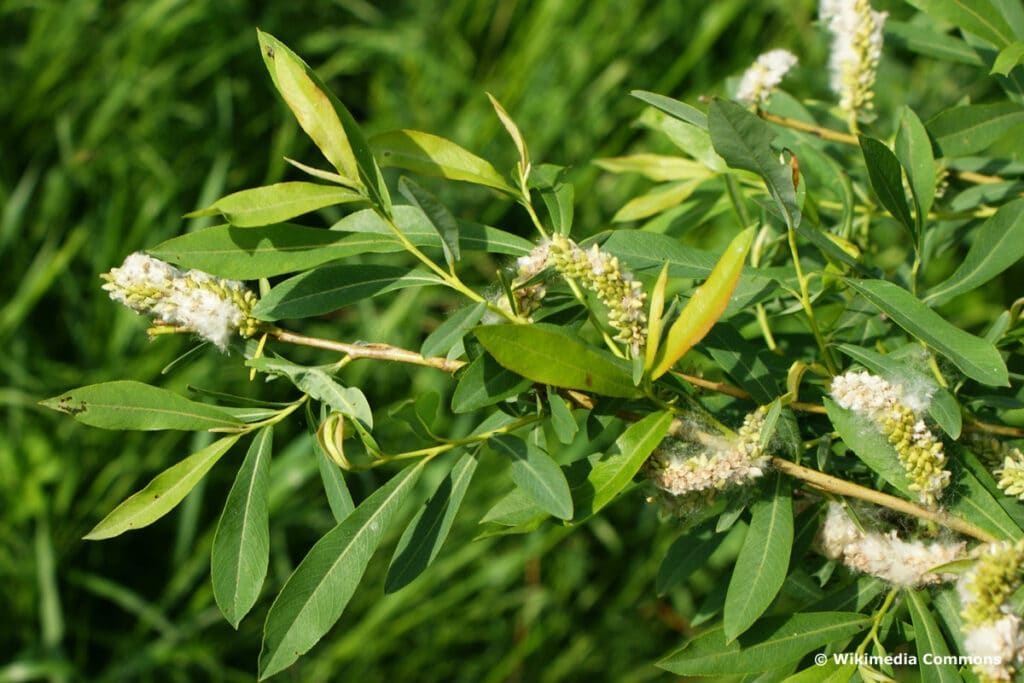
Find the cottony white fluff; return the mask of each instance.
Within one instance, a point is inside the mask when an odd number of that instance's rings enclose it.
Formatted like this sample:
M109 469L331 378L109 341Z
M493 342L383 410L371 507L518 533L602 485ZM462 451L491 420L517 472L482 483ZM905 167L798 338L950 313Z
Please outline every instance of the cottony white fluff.
M775 49L760 55L755 61L753 65L744 72L737 90L736 98L749 105L756 104L760 106L767 102L772 92L776 89L790 69L797 64L797 57L785 49Z

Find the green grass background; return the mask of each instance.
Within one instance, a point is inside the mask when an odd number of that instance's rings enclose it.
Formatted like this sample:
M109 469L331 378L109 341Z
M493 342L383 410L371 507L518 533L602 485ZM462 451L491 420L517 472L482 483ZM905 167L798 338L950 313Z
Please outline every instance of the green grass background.
M0 385L0 681L253 681L263 618L273 594L309 546L332 524L302 424L277 432L273 477L271 566L264 597L236 633L220 616L211 596L208 567L212 530L243 449L225 459L179 509L149 529L100 543L79 540L98 519L155 473L206 443L205 437L172 433L123 434L91 429L37 407L37 401L75 386L121 378L152 382L184 393L189 384L270 398L287 396L277 387L252 386L238 360L208 349L160 373L193 343L185 339L146 340L144 321L108 300L97 277L129 253L209 223L180 216L236 189L297 177L282 156L316 163L316 154L271 88L256 46L256 26L277 35L311 63L371 133L402 126L446 136L508 169L515 155L483 93L492 92L520 124L535 160L570 165L576 186L578 232L600 231L620 205L649 182L598 172L592 158L671 147L632 124L643 108L627 91L642 88L689 100L721 92L722 78L737 74L765 49L788 46L807 64L793 81L795 95L826 97L825 47L809 0L680 0L621 2L534 0L215 2L172 0L0 0ZM384 598L382 587L388 553L382 551L337 627L281 681L529 681L666 679L651 662L679 643L702 599L714 606L717 559L668 599L655 597L653 575L673 534L636 495L574 534L554 528L523 536L470 543L477 521L510 482L500 467L484 463L438 565L401 593ZM368 339L415 347L455 300L412 291L356 307L322 323L318 333L341 339ZM450 393L452 383L441 373L361 363L345 373L383 410L413 390ZM529 235L523 214L488 191L433 185L460 215ZM881 104L908 95L896 87L912 67L895 63L879 91ZM357 499L377 481L368 473L351 479ZM499 264L480 262L481 281ZM447 429L466 429L466 418L451 419Z

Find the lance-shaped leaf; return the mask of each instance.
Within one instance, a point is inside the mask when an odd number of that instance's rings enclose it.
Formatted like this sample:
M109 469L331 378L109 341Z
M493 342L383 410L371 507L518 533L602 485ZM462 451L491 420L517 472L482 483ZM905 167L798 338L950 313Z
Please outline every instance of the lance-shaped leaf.
M415 466L406 468L367 498L350 514L316 543L291 575L270 608L264 629L263 647L259 659L259 678L265 679L287 667L316 644L338 620L355 591L372 556L407 499L423 469L424 461Z
M299 181L290 181L239 191L221 198L208 208L187 214L185 218L220 214L235 227L254 227L278 223L328 206L364 200L360 194L342 187Z
M348 417L359 421L368 429L372 429L373 425L372 411L364 394L358 387L344 387L321 368L298 365L281 358L263 356L247 360L247 365L260 371L288 377L297 388L328 405L331 409Z
M1007 367L999 352L992 343L964 331L951 324L905 289L884 280L847 280L848 284L907 332L945 356L965 374L981 383L996 386L1009 386L1009 380Z
M728 100L716 99L710 105L708 115L708 126L715 151L727 162L730 167L754 172L762 178L770 194L775 201L789 229L796 229L800 223L800 205L796 196L796 184L792 169L789 164L780 163L778 156L769 145L775 134L765 121L738 104Z
M490 163L453 142L442 137L414 130L396 130L374 135L369 142L382 166L400 168L423 175L441 177L490 187L513 195L517 193Z
M573 501L565 475L556 462L539 447L510 434L497 434L488 441L489 445L497 451L512 458L512 477L517 486L542 510L558 518L567 520L573 517Z
M861 614L849 612L813 612L761 619L739 639L728 641L722 627L715 628L698 635L681 648L658 663L658 667L683 676L713 676L758 673L799 660L806 654L831 642L846 639L867 628L871 623L871 619Z
M519 154L518 168L521 180L525 184L529 175L531 166L529 154L525 141L516 123L494 96L487 92L487 96L499 119L513 141Z
M881 141L861 135L859 140L872 188L884 207L905 227L917 243L918 233L909 209L904 191L901 165L895 154Z
M391 561L385 581L385 593L392 593L407 585L423 572L436 558L450 531L479 461L474 453L467 453L460 459L409 524L398 543Z
M947 301L953 297L972 290L990 280L1024 258L1024 200L1017 199L1003 206L980 227L966 256L952 275L929 292L924 301L933 305Z
M925 219L933 204L936 185L935 165L931 142L926 129L913 110L908 107L903 107L895 142L895 152L908 178L916 208L916 221L918 233L922 231Z
M990 0L909 0L909 3L927 14L975 34L994 45L1000 50L1012 42L1014 33L1006 18L998 8L998 3Z
M454 313L427 336L420 348L420 353L426 357L441 356L447 353L459 343L462 339L480 320L487 309L487 302L479 302L465 307Z
M436 231L441 239L445 261L450 266L461 258L459 240L459 226L454 214L431 193L409 179L402 177L399 181L399 191L414 205L421 209L431 225Z
M264 62L273 81L304 128L335 168L358 187L365 187L370 200L387 216L392 212L390 197L380 171L361 130L348 110L320 80L308 65L285 45L270 34L258 30L258 37ZM304 118L308 121L311 131L303 122ZM324 146L317 138L324 138ZM340 137L336 121L340 126Z
M672 423L672 413L658 412L649 415L632 425L620 435L615 444L617 452L595 462L586 479L586 485L577 488L578 508L574 522L578 523L595 514L615 499L630 483L645 461L665 437Z
M669 370L677 360L704 337L725 310L739 280L743 265L751 245L755 230L752 226L738 234L731 242L711 273L707 281L696 290L670 329L659 351L659 357L651 373L652 379L656 379Z
M241 426L242 421L214 406L192 401L167 390L134 381L117 381L80 387L39 403L45 407L69 414L77 420L91 426L115 430L220 430Z
M927 122L927 127L934 138L942 157L949 158L967 156L980 153L1001 138L1024 123L1024 111L1019 104L1011 102L1003 102L990 104L965 105L944 110Z
M647 340L645 350L645 368L649 370L653 367L660 347L665 299L665 294L668 278L668 262L663 267L652 291L649 308Z
M926 591L906 590L907 602L914 628L915 643L920 663L921 683L957 683L962 680L955 665L943 663L950 653L948 646L924 598ZM927 652L935 660L925 663L923 660Z
M231 435L220 439L157 475L142 489L121 503L89 532L84 538L88 540L101 540L117 536L129 530L145 527L167 514L190 492L209 470L231 447L241 435Z
M630 94L652 106L677 119L705 129L708 127L708 120L705 114L692 106L680 101L656 93L640 90L633 90Z
M265 578L269 562L269 523L268 500L269 475L272 444L272 426L267 426L258 432L228 494L214 537L211 555L211 576L215 600L225 617L235 628L256 602Z
M794 536L791 491L787 480L776 473L762 496L751 507L751 522L730 581L724 607L723 629L729 643L748 629L767 609L778 593L786 577Z
M824 404L830 419L846 445L870 468L907 497L913 500L917 500L917 495L909 489L911 483L894 447L880 431L870 418L840 406L829 398L824 398Z
M576 389L614 397L634 397L640 392L632 381L630 369L626 363L586 344L568 330L550 324L538 323L530 325L493 325L474 328L474 333L486 350L504 367L533 381L564 388Z
M441 278L425 270L383 265L354 265L344 264L322 267L297 275L278 284L253 307L252 315L263 320L278 320L286 318L301 318L322 315L371 297L409 287L440 284Z

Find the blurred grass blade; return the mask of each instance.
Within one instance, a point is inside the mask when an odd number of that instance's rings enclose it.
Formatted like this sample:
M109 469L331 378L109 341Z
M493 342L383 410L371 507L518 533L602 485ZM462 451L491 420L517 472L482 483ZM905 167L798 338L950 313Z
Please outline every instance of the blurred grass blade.
M409 496L425 465L425 460L414 466L407 467L363 501L354 511L316 543L288 579L270 608L264 630L263 646L259 659L259 679L263 680L289 666L318 642L338 620L355 591L373 554Z
M145 527L167 514L188 494L210 469L234 444L241 436L236 434L222 438L159 474L142 489L124 501L95 526L84 538L88 540L100 540L115 537L129 530Z
M241 620L250 610L259 596L269 566L269 526L268 495L270 463L273 438L272 426L267 426L260 430L254 438L229 492L214 535L211 557L211 576L215 600L228 622L237 629Z
M220 430L242 426L243 422L216 407L192 401L170 391L139 382L124 380L84 386L40 402L45 407L70 415L80 422L96 427L115 430Z
M279 223L325 207L364 200L362 195L346 188L299 181L291 181L239 191L228 195L216 201L211 207L187 214L185 218L220 214L231 224L238 227L255 227Z
M738 234L731 242L719 260L705 283L698 287L670 329L661 347L661 356L651 372L651 378L656 379L666 372L688 351L706 335L725 310L738 282L755 233L755 227L750 227Z

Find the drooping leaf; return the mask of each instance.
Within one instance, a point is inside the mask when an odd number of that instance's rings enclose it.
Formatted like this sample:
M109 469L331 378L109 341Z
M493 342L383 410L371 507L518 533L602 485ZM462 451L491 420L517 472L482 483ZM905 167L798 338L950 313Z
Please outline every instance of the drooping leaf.
M345 265L324 266L295 276L276 285L253 308L252 315L263 320L279 320L285 318L301 318L322 315L371 297L409 287L436 285L442 282L438 276L423 269L384 265Z
M769 145L775 135L767 123L740 105L729 100L715 99L710 105L708 115L708 127L717 153L733 168L751 171L760 176L778 207L788 227L793 230L800 224L801 212L797 199L793 171L789 164L780 163L778 156Z
M568 330L550 324L538 323L529 325L491 325L474 328L474 333L484 347L502 366L533 381L558 387L576 389L614 397L635 397L639 391L632 381L630 370L626 363L586 344Z
M343 471L336 462L329 457L320 444L318 439L312 439L317 453L317 464L321 479L331 512L336 522L340 522L351 513L355 505L345 480Z
M457 413L468 412L483 407L494 404L521 393L530 387L531 382L514 372L503 367L489 354L481 354L463 370L452 397L452 410Z
M475 155L453 142L442 137L414 130L397 130L382 133L371 137L369 142L382 166L400 168L423 175L441 177L486 186L514 195L515 191L489 162Z
M332 410L359 421L368 429L373 429L372 410L362 390L356 387L346 387L342 385L321 368L302 366L283 359L264 356L248 360L246 364L260 371L288 377L297 388L329 406Z
M945 356L966 375L981 383L996 386L1008 386L1009 380L1006 365L998 351L992 343L968 333L952 325L906 290L892 283L881 280L847 280L848 284L907 332Z
M225 617L235 628L256 602L263 584L269 563L269 529L268 490L273 431L271 426L266 426L256 434L229 492L214 536L211 557L211 576L215 600Z
M189 400L170 391L135 381L115 381L79 387L39 403L45 407L65 413L90 426L114 430L223 430L241 426L243 422L217 407Z
M428 357L441 356L448 353L480 320L487 309L487 302L480 302L463 308L455 312L428 335L424 340L420 350L421 355Z
M922 231L925 219L933 204L936 186L936 172L931 142L926 129L914 111L908 107L902 107L895 143L895 153L908 177L911 190L917 207L916 226L918 233Z
M446 262L450 266L461 258L459 238L459 225L454 215L431 193L409 179L402 177L399 181L399 191L413 204L420 208L440 237Z
M364 198L358 193L342 187L297 181L290 181L244 190L230 194L218 200L209 208L185 215L189 217L221 214L230 224L238 227L256 227L282 222L328 206L360 201Z
M659 356L651 372L651 378L656 379L669 370L677 360L705 336L724 311L735 289L752 242L755 228L748 228L735 236L704 284L697 288L678 317L669 330L659 352Z
M623 489L627 487L648 457L665 437L672 423L672 414L668 412L654 412L630 426L615 442L616 453L594 462L593 466L586 479L587 485L582 489L586 494L578 497L577 523L595 514L615 499Z
M968 156L980 153L1012 130L1024 123L1024 109L1019 104L1008 102L991 104L964 105L944 110L927 122L926 126L935 140L941 156L947 158Z
M127 531L144 527L159 519L172 510L193 489L209 470L234 444L241 436L236 434L218 440L160 473L142 489L121 503L93 528L84 538L88 540L100 540L115 537Z
M635 97L677 119L701 128L708 128L708 117L692 106L680 101L659 94L641 90L634 90L629 93Z
M259 678L263 680L287 667L316 644L338 620L355 591L373 554L409 496L425 465L424 461L403 470L367 498L349 515L315 544L290 576L268 612L259 662Z
M479 461L474 453L466 453L459 460L408 525L398 543L391 561L385 581L385 593L392 593L409 584L431 564L439 553L450 531Z
M869 178L872 187L882 204L908 231L917 242L917 229L908 207L904 189L900 162L894 153L883 143L876 139L861 135L859 139Z
M793 540L793 516L791 491L788 480L776 473L772 475L773 481L765 486L763 495L751 507L751 522L731 577L724 607L723 629L727 641L731 642L749 628L767 609L778 593L786 577Z
M925 591L906 590L907 602L914 628L915 644L919 660L919 669L922 683L958 683L962 680L955 665L944 663L950 652L945 640L922 595ZM930 662L925 662L926 653L934 659Z
M929 292L923 301L933 305L941 304L955 296L970 291L987 282L1024 258L1024 200L1018 199L1003 206L980 227L966 256L952 275Z
M573 518L573 502L568 483L563 472L556 462L545 452L539 446L509 434L495 434L488 443L497 451L512 458L512 477L517 486L539 507L546 512L558 518L567 520Z
M841 612L817 612L762 619L738 639L728 642L721 626L698 635L681 648L658 663L659 667L681 676L703 676L757 673L798 660L806 654L831 642L848 638L867 628L871 622L870 618L857 613Z

